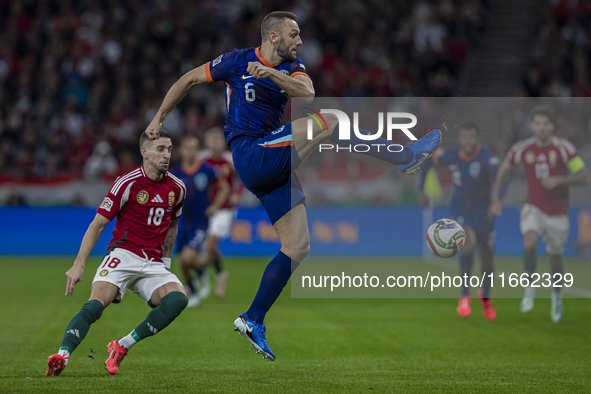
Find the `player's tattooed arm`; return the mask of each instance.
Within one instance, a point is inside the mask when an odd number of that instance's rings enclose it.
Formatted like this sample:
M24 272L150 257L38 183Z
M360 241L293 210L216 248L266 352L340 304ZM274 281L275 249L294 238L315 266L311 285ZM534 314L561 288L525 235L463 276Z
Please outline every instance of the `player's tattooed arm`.
M491 203L488 208L488 217L490 221L495 216L500 216L502 212L501 194L505 187L509 179L510 173L513 166L512 166L507 157L501 165L497 173L497 176L493 186L492 197Z
M89 226L83 238L78 255L77 256L72 267L66 272L67 283L65 296L72 295L75 284L79 282L82 278L87 258L97 242L104 229L110 220L97 213L94 219Z
M168 115L183 99L188 93L192 86L209 82L206 75L206 63L188 72L179 79L171 88L166 95L160 108L145 132L151 139L159 138L160 132L162 129L164 120Z
M306 103L309 103L313 101L315 95L315 91L311 79L304 75L296 75L292 77L285 74L276 69L265 66L259 62L248 62L247 72L257 79L268 78L274 82L286 92L291 97L297 98Z
M163 244L163 258L171 258L173 252L178 230L178 219L173 219L170 224L168 232Z

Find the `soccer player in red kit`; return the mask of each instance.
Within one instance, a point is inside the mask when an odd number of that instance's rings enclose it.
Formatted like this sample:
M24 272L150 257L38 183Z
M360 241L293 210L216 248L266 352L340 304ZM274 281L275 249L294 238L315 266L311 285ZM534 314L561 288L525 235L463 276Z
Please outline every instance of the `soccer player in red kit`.
M553 136L554 126L552 111L547 106L537 106L530 113L530 126L534 137L517 143L512 147L499 170L493 190L493 198L489 210L489 216L500 216L502 209L500 195L508 180L511 169L517 165L523 165L528 185L526 202L521 209L520 227L524 238L524 270L532 284L535 280L540 286L545 281L536 272L536 248L539 237L543 235L543 241L546 245L546 252L552 273L550 281L554 286L551 296L552 303L550 315L553 322L557 323L562 319L563 313L561 281L563 271L562 255L569 231L568 202L570 185L584 185L589 183L590 179L588 171L573 145L565 139ZM530 312L534 307L535 287L530 286L525 288L524 296L520 305L522 313Z
M84 236L79 252L71 269L66 272L67 279L66 296L72 295L75 284L81 280L87 259L106 225L117 216L117 221L107 253L96 271L89 300L69 322L58 352L47 359L46 376L58 376L66 366L70 355L82 341L88 332L91 324L100 318L104 309L113 302L118 304L128 290L142 298L152 309L144 320L128 335L108 344L109 357L105 363L108 373L114 375L118 371L120 363L135 343L160 331L170 324L186 307L188 300L180 281L169 269L177 231L177 222L182 213L182 207L186 192L184 184L168 172L172 144L168 133L161 134L161 138L153 141L142 133L140 140L140 148L143 159L143 165L118 178L97 210L97 214Z
M217 283L215 294L218 297L224 297L226 292L226 285L230 275L223 268L221 260L222 256L218 245L220 241L229 237L231 232L232 224L236 214L234 208L239 202L243 186L239 179L233 164L232 155L226 148L227 144L222 130L218 128L212 128L205 133L205 145L207 149L201 152L198 158L215 169L225 177L230 187L230 194L220 209L217 210L210 218L205 245L205 252L202 257L203 264L209 265L213 265L217 274ZM212 199L215 197L215 190Z

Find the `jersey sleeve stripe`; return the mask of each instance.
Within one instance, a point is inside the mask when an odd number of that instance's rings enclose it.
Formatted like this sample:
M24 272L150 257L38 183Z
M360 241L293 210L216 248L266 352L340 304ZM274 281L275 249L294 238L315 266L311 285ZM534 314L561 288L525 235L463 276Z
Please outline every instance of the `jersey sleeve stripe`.
M139 169L137 169L121 177L117 180L116 180L111 189L110 192L116 195L118 188L124 183L132 177L140 175L140 173Z
M139 174L129 178L122 183L118 186L115 189L112 193L116 196L121 189L123 185L125 185L127 182L141 177L141 174Z
M576 153L576 149L574 145L569 141L563 138L559 138L558 140L561 146L562 145L567 150L570 155L575 155Z
M309 78L308 74L307 74L304 72L298 71L293 73L289 76L293 77L297 75L303 75Z
M213 78L211 77L210 68L210 63L212 62L207 62L205 66L205 72L207 80L211 83L212 82L214 82Z
M130 176L134 175L134 174L138 173L139 169L137 169L123 176L120 176L114 183L110 191L112 192L115 188L123 182Z

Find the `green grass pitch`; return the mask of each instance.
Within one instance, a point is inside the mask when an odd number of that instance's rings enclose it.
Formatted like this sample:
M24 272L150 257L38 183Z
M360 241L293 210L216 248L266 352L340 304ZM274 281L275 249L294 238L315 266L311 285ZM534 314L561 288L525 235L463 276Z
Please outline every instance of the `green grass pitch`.
M185 310L166 330L135 345L115 376L108 375L104 368L107 342L129 333L150 310L139 298L128 292L122 304L110 306L72 356L69 365L58 378L45 377L46 358L57 350L67 323L87 299L98 259L89 260L82 282L76 286L74 296L65 298L65 272L72 263L72 258L0 258L0 292L2 296L0 311L0 392L57 392L142 392L242 392L318 393L341 392L507 392L589 392L591 388L591 299L565 299L565 319L559 324L553 324L549 317L549 299L539 299L533 312L526 315L519 313L517 299L496 299L497 321L485 322L479 304L474 301L472 316L466 320L456 316L456 299L291 299L288 287L267 316L269 342L277 357L275 362L265 361L251 349L246 340L233 331L233 318L247 309L257 289L267 259L226 259L226 265L231 275L226 298L217 300L213 295L198 308Z

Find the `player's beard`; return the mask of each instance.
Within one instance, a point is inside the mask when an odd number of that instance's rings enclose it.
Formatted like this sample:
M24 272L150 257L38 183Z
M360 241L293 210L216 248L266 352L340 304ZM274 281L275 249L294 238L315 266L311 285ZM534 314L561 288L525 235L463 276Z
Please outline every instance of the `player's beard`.
M293 62L296 60L296 56L292 54L291 50L290 49L283 38L282 37L278 44L276 52L284 61L289 62Z
M148 161L148 162L158 173L163 175L164 174L167 172L169 166L167 165L160 164L156 162Z

